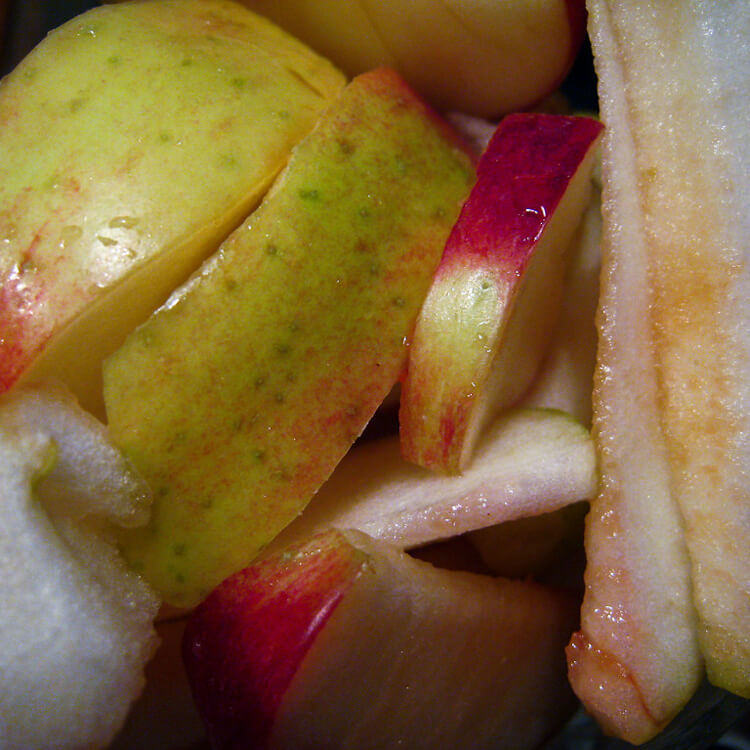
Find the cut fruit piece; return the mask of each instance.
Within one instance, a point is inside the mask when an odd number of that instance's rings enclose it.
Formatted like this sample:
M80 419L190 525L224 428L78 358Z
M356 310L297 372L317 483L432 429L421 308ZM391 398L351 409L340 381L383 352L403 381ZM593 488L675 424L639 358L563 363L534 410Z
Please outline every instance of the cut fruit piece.
M556 331L538 375L522 402L523 407L542 407L558 409L570 414L586 426L591 426L593 378L596 360L597 336L595 321L599 290L601 233L602 225L600 191L596 187L592 192L592 199L586 211L573 247L563 294L563 299Z
M441 263L419 317L410 350L408 371L401 394L400 428L404 457L425 467L454 473L466 466L482 428L499 411L519 399L534 377L556 324L566 268L566 252L590 198L591 172L601 127L594 119L540 114L510 115L501 123L479 163L477 183L465 205L447 243Z
M747 468L750 463L750 283L749 258L750 152L745 134L750 130L750 6L734 3L690 3L668 7L656 0L639 4L595 1L590 3L591 33L607 135L603 151L604 267L600 322L600 351L595 390L595 425L601 447L602 493L593 503L587 530L587 588L580 631L570 645L570 679L587 708L608 731L639 743L656 734L685 704L701 681L703 655L710 680L732 691L750 696L750 491Z
M101 361L181 283L253 209L286 162L292 146L310 131L319 115L345 84L342 74L298 41L240 6L219 0L169 0L113 5L94 9L53 32L4 80L0 100L0 352L0 392L8 389L20 379L28 381L50 374L65 381L85 407L101 415Z
M196 609L186 629L183 653L194 696L215 748L377 748L401 746L411 748L534 748L559 725L573 708L564 671L563 643L576 621L576 599L528 582L507 581L469 573L439 570L359 532L330 530L268 558L226 580Z
M334 469L403 372L408 337L452 225L475 177L472 164L451 130L420 102L395 73L384 69L356 78L328 110L310 136L297 146L288 167L255 214L224 243L219 252L105 363L105 396L111 434L155 489L154 521L148 528L122 539L127 555L174 606L193 606L227 575L243 567L298 514Z
M407 81L443 111L454 110L495 118L510 112L528 108L558 87L574 60L585 33L585 4L583 0L505 0L501 3L472 0L411 0L405 3L395 0L243 0L245 4L268 16L353 75L384 65L397 69Z
M272 544L274 550L328 527L355 528L402 548L410 548L509 520L550 511L595 496L598 480L594 444L587 430L570 417L562 413L539 409L512 412L497 419L483 437L471 467L460 476L441 476L402 460L397 436L357 446L347 455L299 518L287 527Z
M0 558L2 569L0 580L0 673L3 685L0 695L0 745L5 748L56 748L105 747L122 724L130 706L143 688L143 667L157 645L152 625L159 603L153 592L126 566L114 548L108 531L111 526L143 523L148 512L149 490L107 440L105 427L81 410L67 392L51 386L41 389L18 389L0 400Z

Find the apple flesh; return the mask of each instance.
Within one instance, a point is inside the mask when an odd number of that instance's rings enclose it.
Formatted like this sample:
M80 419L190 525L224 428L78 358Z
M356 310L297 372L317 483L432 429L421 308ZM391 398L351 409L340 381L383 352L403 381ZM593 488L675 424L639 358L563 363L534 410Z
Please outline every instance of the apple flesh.
M352 75L383 65L395 68L422 94L442 111L455 110L487 118L496 118L506 113L530 107L557 88L574 60L585 33L585 10L583 0L546 0L532 3L520 0L491 3L462 0L413 0L407 3L366 0L293 0L279 3L272 0L244 0L245 4L274 20Z
M260 208L223 244L218 253L105 363L105 395L110 432L155 490L154 522L122 540L127 555L172 605L193 606L227 575L245 566L304 506L337 465L400 376L405 364L406 343L448 234L474 179L473 164L445 123L428 110L395 73L384 69L356 78L326 112L312 133L297 146L289 165Z
M400 430L404 457L427 468L456 473L467 465L478 437L489 418L521 398L536 373L556 324L566 268L566 253L590 198L591 170L602 125L591 118L538 114L510 115L502 121L479 162L477 180L446 245L440 265L419 316L411 344L407 375L403 385L400 412Z
M157 645L152 624L160 603L152 590L124 564L111 539L111 528L141 524L147 519L150 494L143 481L107 440L105 427L79 408L70 394L58 387L18 389L0 399L0 556L2 562L0 624L0 671L4 688L0 692L0 744L4 748L104 748L123 723L130 706L143 688L143 668Z
M750 161L744 135L750 126L750 50L747 44L750 8L720 3L691 4L668 10L662 3L597 2L590 3L591 34L599 81L602 116L607 126L603 151L604 209L603 278L599 325L601 342L594 395L595 429L601 447L602 491L592 504L586 538L588 566L581 628L569 647L570 677L577 693L607 731L638 744L658 733L685 705L702 679L704 659L710 681L740 695L750 695L750 549L746 543L750 530L747 433L750 426L750 322L747 206L750 201Z
M283 530L271 545L278 549L328 527L355 528L405 550L509 520L549 512L596 495L598 481L597 465L593 440L585 428L567 415L549 410L530 409L509 413L497 419L483 436L472 464L461 476L442 476L407 462L401 457L397 436L364 443L352 449L299 517Z
M573 707L564 669L563 644L576 620L576 598L529 582L507 581L469 573L436 569L360 532L330 530L267 558L225 580L194 612L186 628L183 651L188 678L214 748L290 748L349 747L470 748L511 747L517 750L535 747L566 718Z
M0 100L0 354L0 390L50 374L65 381L86 408L102 416L100 362L182 282L254 208L288 158L291 147L310 131L322 109L337 95L345 80L330 64L280 30L238 5L219 1L170 0L105 6L91 10L52 33L4 80Z

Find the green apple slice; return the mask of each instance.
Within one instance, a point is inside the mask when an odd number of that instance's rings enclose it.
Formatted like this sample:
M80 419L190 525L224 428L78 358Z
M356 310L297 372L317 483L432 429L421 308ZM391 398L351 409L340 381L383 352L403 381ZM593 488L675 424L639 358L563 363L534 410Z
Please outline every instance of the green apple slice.
M406 462L401 456L397 435L353 448L301 515L273 541L274 550L328 527L354 528L402 548L411 548L521 517L542 514L594 496L597 490L598 478L593 440L585 428L568 415L546 409L528 409L511 412L496 419L483 436L471 466L460 476L443 476Z
M0 392L17 382L51 374L66 381L86 407L102 415L100 362L182 282L254 208L288 158L291 147L309 132L323 108L337 95L345 80L331 65L272 24L233 3L216 0L168 0L156 2L129 3L93 9L52 33L4 80L0 97L0 336Z
M602 115L607 127L603 152L604 208L603 282L600 312L600 348L594 395L595 429L601 447L602 491L594 501L587 528L587 587L580 632L571 643L569 662L572 683L588 709L608 731L637 744L658 733L688 701L702 679L704 659L710 681L747 697L750 693L750 485L748 481L750 416L750 319L748 257L750 186L749 116L750 46L750 7L740 3L639 3L597 0L590 3L591 32L599 80Z
M213 748L270 748L302 750L306 748L450 748L470 750L499 747L518 750L535 748L568 716L573 706L564 668L563 644L577 617L577 598L524 581L509 581L471 573L436 569L360 532L330 530L261 560L223 582L197 609L186 627L183 654L189 679Z
M406 341L430 283L445 240L474 179L473 165L445 124L437 119L393 72L382 69L354 80L324 115L310 136L297 146L288 167L258 210L223 244L218 253L105 363L105 397L111 432L156 492L153 522L147 529L123 540L127 554L172 605L193 605L226 576L247 564L300 511L338 463L398 379L405 365Z

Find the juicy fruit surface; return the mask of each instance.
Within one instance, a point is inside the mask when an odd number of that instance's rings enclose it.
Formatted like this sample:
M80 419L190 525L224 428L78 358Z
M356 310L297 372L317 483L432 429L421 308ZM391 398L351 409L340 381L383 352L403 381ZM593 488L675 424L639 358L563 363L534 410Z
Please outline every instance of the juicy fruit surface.
M435 569L357 531L328 531L274 555L222 583L196 611L185 632L185 663L201 710L217 747L356 748L394 747L431 748L534 747L562 720L573 706L559 649L576 619L576 599L526 582L504 581L478 575ZM280 678L280 690L269 690L273 678ZM279 593L282 583L292 594ZM240 694L239 702L225 699ZM286 648L276 650L281 639Z
M104 427L78 408L71 396L60 389L20 389L0 401L0 554L2 607L0 611L0 672L4 686L0 693L0 744L4 749L104 747L118 730L143 684L143 668L157 644L152 625L159 603L151 590L123 564L105 530L110 526L143 524L148 510L149 490L107 440Z
M31 377L50 373L65 379L88 408L100 410L100 360L117 347L130 329L144 320L249 213L285 162L292 146L311 129L321 110L343 85L343 77L322 59L265 20L229 2L170 1L126 4L97 8L56 30L3 81L0 99L0 345L0 390L7 390L24 373Z
M242 567L300 511L356 438L399 376L406 356L405 338L410 332L453 221L474 177L470 161L448 134L393 73L382 71L356 78L294 153L288 168L257 212L223 245L218 254L105 364L105 392L111 432L155 490L154 518L149 528L124 540L128 556L172 603L194 603L225 576Z
M404 457L423 466L455 473L465 466L486 420L518 399L533 378L554 329L564 279L566 253L588 200L593 153L602 125L593 119L534 114L511 115L503 120L479 162L477 182L452 231L416 327L401 402L399 418Z
M587 528L587 588L580 631L569 652L571 679L580 697L607 730L636 743L655 735L687 702L702 678L704 657L710 680L746 696L749 684L750 562L748 555L748 400L747 207L750 191L747 168L749 13L733 4L698 2L671 9L659 3L591 2L591 33L598 69L602 111L607 127L603 160L605 233L599 362L594 395L596 433L601 448L602 492L593 504Z
M355 446L342 461L300 516L281 532L272 544L274 550L328 527L357 529L400 548L412 548L512 519L544 513L595 496L598 480L595 450L589 431L566 414L542 409L515 410L498 418L483 436L471 466L460 476L443 476L406 462L401 456L397 436Z

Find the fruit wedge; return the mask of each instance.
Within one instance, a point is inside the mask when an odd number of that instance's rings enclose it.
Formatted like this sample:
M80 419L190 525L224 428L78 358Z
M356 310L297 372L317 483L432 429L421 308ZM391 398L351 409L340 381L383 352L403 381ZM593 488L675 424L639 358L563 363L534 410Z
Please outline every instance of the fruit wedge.
M408 372L403 386L400 413L400 431L405 458L428 468L455 473L466 467L479 434L488 419L520 398L536 373L557 321L566 268L566 253L590 198L591 171L602 125L591 118L522 113L504 118L479 162L477 182L448 241L435 279L420 313L410 350Z
M55 748L105 747L123 723L128 710L142 688L144 666L157 645L152 625L159 603L153 591L123 563L111 540L111 527L139 525L146 521L150 496L146 485L108 441L105 428L80 408L66 390L50 386L32 389L20 388L0 399L0 596L3 602L0 612L0 745L4 748Z
M291 147L307 134L321 112L343 87L344 77L327 62L264 19L235 4L218 0L168 0L104 6L87 12L50 34L4 81L0 98L0 327L0 391L47 374L63 379L87 408L102 416L100 364L220 243L256 205L287 160Z
M509 520L548 512L594 496L597 490L598 478L594 445L588 431L568 415L550 410L530 409L511 412L496 419L481 439L475 459L461 476L442 476L402 460L397 436L356 446L344 459L302 514L273 541L274 550L329 527L354 528L401 548L411 548Z
M197 609L186 627L183 654L194 696L214 748L387 748L535 748L572 710L564 667L563 644L576 619L576 599L528 582L509 581L468 573L435 569L359 532L331 530L265 559L223 582Z
M580 629L569 649L571 681L586 706L610 732L639 743L658 732L683 706L701 680L704 658L710 681L742 695L750 695L750 495L748 479L750 414L750 274L748 267L750 156L745 135L749 131L750 8L744 4L719 2L670 5L596 0L590 3L591 31L607 133L603 154L605 240L599 359L595 390L595 425L601 447L602 492L593 505L587 532L587 590Z
M558 86L572 64L585 34L585 0L560 0L484 2L461 0L412 0L406 3L394 0L244 0L246 5L266 15L353 75L384 64L397 69L405 79L442 111L455 110L493 119L534 105Z
M393 72L382 69L354 80L324 115L311 135L297 146L288 167L259 209L221 246L220 251L105 363L104 381L110 432L155 490L152 525L123 540L125 553L172 605L193 606L227 575L245 566L300 511L333 470L398 379L405 365L406 344L449 232L474 179L473 164L444 123L435 117Z

